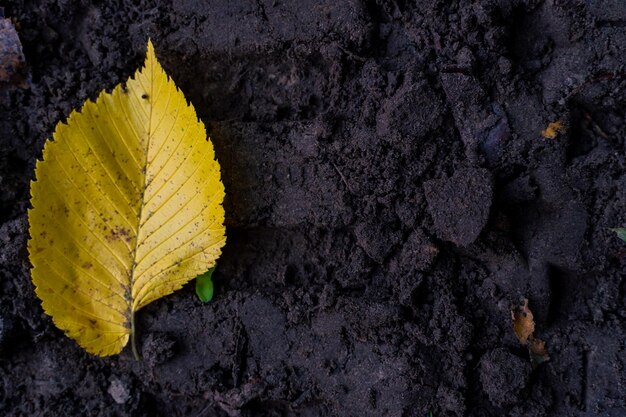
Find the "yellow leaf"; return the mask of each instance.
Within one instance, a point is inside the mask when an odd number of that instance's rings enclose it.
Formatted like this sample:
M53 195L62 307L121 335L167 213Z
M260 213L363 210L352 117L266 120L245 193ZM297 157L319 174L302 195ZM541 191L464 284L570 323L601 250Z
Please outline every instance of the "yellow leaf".
M87 351L103 356L119 353L134 333L134 313L151 302L180 288L190 280L214 266L225 242L224 213L223 208L224 188L220 178L220 168L202 122L198 120L195 111L157 61L152 44L149 40L144 67L110 93L101 92L96 102L87 101L82 109L71 113L66 124L58 123L52 140L46 141L42 160L36 163L36 181L31 183L32 208L29 212L30 233L29 250L33 281L46 313L51 316L55 324Z

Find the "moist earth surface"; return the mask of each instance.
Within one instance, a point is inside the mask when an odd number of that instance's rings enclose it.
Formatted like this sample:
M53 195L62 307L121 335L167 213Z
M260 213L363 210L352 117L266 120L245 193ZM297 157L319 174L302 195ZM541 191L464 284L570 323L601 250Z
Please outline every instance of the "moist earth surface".
M329 0L269 1L153 1L17 0L2 3L20 38L26 63L26 81L0 86L0 410L2 416L330 416L457 417L626 416L626 245L609 229L626 225L626 3L620 0L344 1ZM153 40L161 63L195 107L215 145L226 189L227 244L214 276L216 296L206 305L195 297L193 283L139 311L137 319L140 362L126 349L119 356L100 358L87 354L55 327L43 311L31 284L27 251L29 187L44 142L74 108L128 78L142 62L148 36ZM512 329L511 306L527 298L536 323L535 336L545 341L551 360L534 367ZM554 135L541 134L552 121L564 126Z

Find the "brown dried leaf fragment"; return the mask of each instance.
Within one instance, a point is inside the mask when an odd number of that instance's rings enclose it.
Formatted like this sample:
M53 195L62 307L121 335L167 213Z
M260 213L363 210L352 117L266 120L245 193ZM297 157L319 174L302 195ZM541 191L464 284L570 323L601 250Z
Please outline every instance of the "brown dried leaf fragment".
M511 307L511 311L514 331L521 344L525 345L535 330L535 325L533 315L528 306L528 300L524 298L522 305L518 306L514 305Z
M558 135L567 131L567 124L560 120L549 123L545 130L542 131L541 134L544 138L549 139L555 139Z
M544 341L534 337L535 325L534 318L532 313L528 306L528 299L523 299L521 305L513 305L511 309L513 329L520 343L528 348L533 368L550 359Z

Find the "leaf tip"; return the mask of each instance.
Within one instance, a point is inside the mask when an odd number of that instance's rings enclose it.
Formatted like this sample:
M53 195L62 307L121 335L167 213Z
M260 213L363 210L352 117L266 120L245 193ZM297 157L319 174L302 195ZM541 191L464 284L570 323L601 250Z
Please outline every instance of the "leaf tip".
M149 36L147 42L147 52L150 53L150 52L154 53L154 48L152 40Z
M147 42L146 53L146 62L151 61L156 61L156 55L154 46L152 41L150 37L149 37Z

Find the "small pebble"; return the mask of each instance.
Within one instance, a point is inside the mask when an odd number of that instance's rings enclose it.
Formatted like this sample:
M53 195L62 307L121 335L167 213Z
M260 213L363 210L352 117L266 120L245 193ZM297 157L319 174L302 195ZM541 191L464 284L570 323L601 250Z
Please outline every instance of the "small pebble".
M117 404L124 404L129 401L130 397L130 393L128 388L122 381L117 378L113 377L110 381L110 385L107 391L113 399Z

